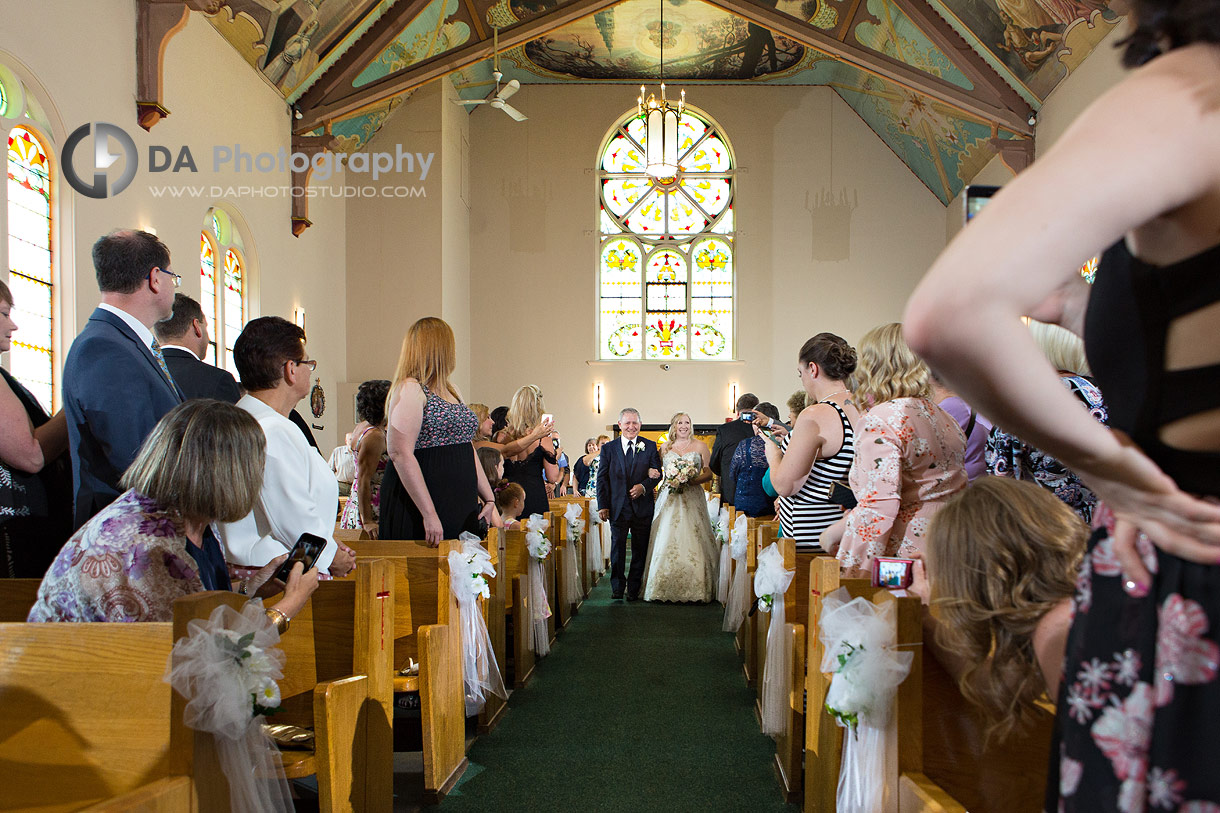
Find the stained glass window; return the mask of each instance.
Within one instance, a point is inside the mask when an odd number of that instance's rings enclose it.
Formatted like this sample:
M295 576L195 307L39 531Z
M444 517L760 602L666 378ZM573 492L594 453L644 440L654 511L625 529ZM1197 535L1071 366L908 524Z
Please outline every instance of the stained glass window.
M201 232L200 248L201 260L201 294L200 303L204 314L209 321L210 339L206 361L212 365L216 364L216 352L215 327L217 323L215 250L207 232Z
M248 319L247 267L243 259L241 238L228 214L219 208L211 208L206 216L201 237L201 306L208 320L211 340L206 360L219 366L222 360L225 368L237 376L232 350L235 342Z
M715 122L688 107L679 125L679 170L675 178L655 180L644 173L644 124L634 112L624 117L610 134L599 160L599 357L603 359L732 359L734 355L734 164L728 140Z
M54 285L52 271L52 202L50 178L50 158L38 137L29 129L17 125L8 136L7 183L9 284L15 303L11 316L19 328L13 337L10 357L11 373L34 394L49 412L57 405L54 394L56 382L54 350Z

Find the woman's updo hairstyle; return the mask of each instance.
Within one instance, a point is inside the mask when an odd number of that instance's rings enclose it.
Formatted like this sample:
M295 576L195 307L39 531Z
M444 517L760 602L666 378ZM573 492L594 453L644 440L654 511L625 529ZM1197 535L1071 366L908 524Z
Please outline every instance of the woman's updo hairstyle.
M1220 0L1133 0L1131 15L1134 26L1131 34L1117 44L1125 47L1123 63L1128 68L1137 67L1167 51L1197 42L1220 43Z
M805 342L798 355L799 362L803 365L815 362L821 369L823 375L832 380L845 380L855 371L857 364L857 354L853 347L841 337L832 333L824 332L816 335Z

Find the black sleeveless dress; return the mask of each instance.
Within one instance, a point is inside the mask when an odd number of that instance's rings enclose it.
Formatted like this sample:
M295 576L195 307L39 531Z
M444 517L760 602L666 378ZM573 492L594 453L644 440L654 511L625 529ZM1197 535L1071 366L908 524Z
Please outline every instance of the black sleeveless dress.
M1057 747L1052 750L1046 809L1050 811L1220 811L1220 772L1217 768L1220 720L1220 566L1190 563L1162 552L1141 538L1140 551L1154 579L1146 599L1127 595L1109 537L1114 515L1101 503L1094 517L1094 530L1078 581L1057 713ZM1132 256L1122 241L1104 253L1086 314L1085 339L1089 361L1109 407L1110 425L1125 432L1186 492L1220 497L1220 453L1182 451L1166 446L1157 436L1159 428L1181 418L1220 407L1220 364L1176 371L1165 370L1166 336L1172 321L1220 300L1220 246L1171 266L1153 267Z
M472 441L478 426L478 419L464 403L452 404L421 385L426 397L420 430L416 441L415 454L431 499L442 525L444 539L456 539L463 530L477 533L478 489ZM425 535L422 516L402 483L394 464L386 465L381 485L380 500L379 537L384 540L423 540Z
M72 490L68 456L66 451L59 459L45 462L43 470L36 474L29 474L0 462L0 577L42 578L72 532L71 521ZM0 375L22 404L35 429L50 419L34 395L6 371L0 368Z
M525 492L525 501L523 510L519 518L527 517L533 514L545 514L550 508L545 488L544 471L544 460L555 464L557 459L540 444L521 461L504 460L505 479L521 485Z

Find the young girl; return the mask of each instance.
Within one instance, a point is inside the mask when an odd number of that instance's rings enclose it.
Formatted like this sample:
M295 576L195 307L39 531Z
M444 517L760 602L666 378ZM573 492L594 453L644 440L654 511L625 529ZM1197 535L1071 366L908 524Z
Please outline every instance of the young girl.
M519 522L515 519L524 511L526 495L524 490L518 483L506 482L497 487L495 491L495 500L497 511L505 520L504 528L509 529L515 529L520 527Z

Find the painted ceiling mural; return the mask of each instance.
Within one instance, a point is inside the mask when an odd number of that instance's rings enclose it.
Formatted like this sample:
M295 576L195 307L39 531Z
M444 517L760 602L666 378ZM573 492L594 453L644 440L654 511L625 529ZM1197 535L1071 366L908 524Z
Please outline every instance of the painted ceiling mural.
M820 85L832 87L942 202L949 202L995 154L992 137L1011 138L1016 135L939 101L911 91L700 0L625 0L502 53L504 78L527 84L577 82L637 83L657 80L663 43L666 80L742 84ZM1036 111L1048 95L1100 42L1119 19L1101 0L917 0L928 3L958 36ZM215 28L292 104L392 6L409 0L233 0L211 20ZM898 0L759 0L839 41L886 55L966 90L974 90L969 78L902 9ZM387 47L369 57L351 82L353 89L466 44L490 39L492 26L504 27L548 13L570 0L432 0ZM330 123L339 149L351 152L365 145L409 93L350 113ZM483 98L493 85L490 59L450 75L462 98ZM665 22L660 21L661 1L665 3Z

